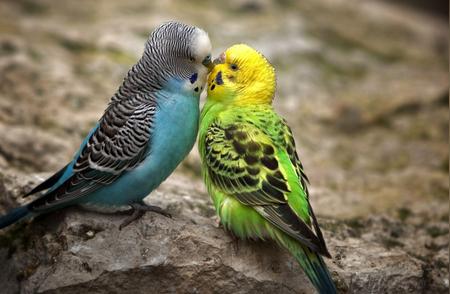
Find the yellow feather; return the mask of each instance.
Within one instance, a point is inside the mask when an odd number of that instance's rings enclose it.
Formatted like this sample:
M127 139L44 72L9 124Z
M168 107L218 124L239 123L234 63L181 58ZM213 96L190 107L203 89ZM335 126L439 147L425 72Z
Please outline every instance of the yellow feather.
M217 102L239 106L265 104L271 104L276 88L276 77L274 68L262 54L245 44L238 44L227 49L222 55L221 60L218 60L209 77L208 84L208 99Z

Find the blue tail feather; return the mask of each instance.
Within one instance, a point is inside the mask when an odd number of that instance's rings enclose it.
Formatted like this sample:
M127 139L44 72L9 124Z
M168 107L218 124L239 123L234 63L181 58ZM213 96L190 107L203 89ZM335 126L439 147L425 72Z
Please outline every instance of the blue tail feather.
M289 237L283 235L278 238L279 243L287 249L295 258L302 268L304 272L307 276L316 289L318 293L323 294L334 294L338 292L334 283L326 265L322 258L318 253L311 251L308 247L304 246L297 241Z
M0 229L4 228L16 222L26 216L29 212L28 206L25 205L14 209L9 212L5 215L4 216L0 216Z
M314 274L308 273L307 274L314 285L319 292L320 293L329 293L327 294L337 293L336 287L326 266L321 256L316 254L315 258L310 259L309 262Z
M307 248L303 247L303 250L297 251L295 255L297 260L302 266L306 274L317 290L321 294L330 294L337 293L337 290L325 263L320 255L316 253L311 251Z

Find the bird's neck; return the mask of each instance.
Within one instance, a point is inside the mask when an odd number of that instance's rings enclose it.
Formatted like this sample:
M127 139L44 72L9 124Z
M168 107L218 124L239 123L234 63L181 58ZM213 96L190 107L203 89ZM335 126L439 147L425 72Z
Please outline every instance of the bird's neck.
M202 125L209 125L213 121L219 117L230 117L247 116L251 116L255 112L259 112L267 110L273 110L273 105L266 103L250 103L250 100L247 100L248 103L241 103L241 104L222 102L223 101L218 102L213 100L208 100L205 104L202 109L201 115L201 119Z
M274 96L275 87L266 83L253 82L251 86L240 84L226 85L220 89L220 92L215 92L208 89L208 104L219 104L225 107L245 107L255 105L265 105L269 107L272 105L272 101Z

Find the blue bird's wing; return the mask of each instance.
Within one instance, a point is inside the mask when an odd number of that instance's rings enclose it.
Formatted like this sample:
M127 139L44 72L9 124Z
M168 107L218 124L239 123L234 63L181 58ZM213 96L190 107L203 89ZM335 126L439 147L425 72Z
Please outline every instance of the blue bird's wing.
M64 203L70 202L93 192L101 187L112 183L125 172L133 169L141 163L148 153L153 126L154 115L156 111L156 103L147 97L137 96L128 99L111 102L98 124L81 148L73 162L43 183L32 190L33 193L50 187L48 192L41 197L33 201L29 206L32 211L43 211Z
M23 197L27 197L31 195L41 191L46 190L54 186L62 177L68 168L71 164L72 163L69 163L49 178L34 188L29 192L22 196Z
M74 156L74 159L61 169L43 182L34 188L29 192L22 196L24 198L39 192L49 189L48 193L49 192L60 186L64 182L73 175L73 166L79 157L80 153L84 148L92 136L98 128L99 124L97 124L89 133L84 140L81 145L79 149Z

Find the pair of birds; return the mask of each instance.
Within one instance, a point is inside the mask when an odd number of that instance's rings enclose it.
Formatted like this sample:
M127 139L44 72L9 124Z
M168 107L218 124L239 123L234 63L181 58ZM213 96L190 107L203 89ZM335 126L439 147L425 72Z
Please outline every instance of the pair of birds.
M211 58L211 43L206 32L196 27L170 21L158 27L149 37L142 57L129 71L97 124L89 133L70 163L24 196L44 191L43 195L26 205L14 209L0 219L0 229L8 226L23 218L27 218L73 205L81 205L96 209L129 207L133 212L122 224L122 228L149 210L168 215L160 207L143 204L143 199L166 179L192 148L199 130L199 150L201 155L204 179L222 224L239 238L272 239L293 254L319 293L335 293L336 289L321 255L330 257L309 200L306 175L297 154L292 133L285 121L271 108L276 86L275 70L264 56L249 46L241 44L230 47L213 62ZM199 110L199 97L209 73L207 93L208 97L201 114Z

